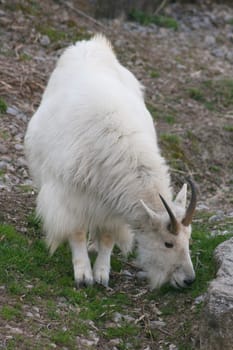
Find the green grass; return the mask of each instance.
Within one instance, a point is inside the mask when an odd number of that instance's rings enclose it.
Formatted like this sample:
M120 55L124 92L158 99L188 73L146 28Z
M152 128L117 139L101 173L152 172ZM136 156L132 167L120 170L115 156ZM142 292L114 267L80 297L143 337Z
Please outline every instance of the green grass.
M92 320L100 329L100 335L108 339L112 331L105 327L105 322L111 318L114 312L123 312L133 304L126 293L120 292L109 295L105 288L100 286L95 286L77 290L74 287L72 263L70 250L68 246L63 244L51 258L43 240L33 237L30 232L28 236L17 233L13 227L9 225L0 225L0 285L5 285L8 295L14 298L19 298L23 295L23 299L26 304L37 304L39 298L44 304L43 308L47 318L52 322L61 324L67 328L67 332L62 329L43 329L41 334L46 338L50 338L58 346L65 345L71 348L75 348L76 336L88 334L89 327L87 321ZM6 306L0 310L0 317L6 320L15 320L22 316L19 308L11 306ZM125 342L128 337L132 337L136 333L137 325L122 324L116 333L121 335L122 341ZM31 226L38 230L40 225L33 212L29 217L29 222ZM121 263L114 256L112 259L112 269L118 271L121 269ZM58 312L57 302L62 297L66 306L62 314Z
M110 292L103 287L97 285L78 290L74 288L73 273L70 248L65 244L50 258L44 241L28 231L26 236L18 233L12 226L0 224L0 284L5 286L7 295L15 302L10 304L0 306L0 319L22 323L24 319L24 310L22 306L22 299L24 304L38 306L43 317L51 324L51 328L45 327L38 329L40 325L32 319L28 325L32 333L39 331L44 343L40 344L41 348L49 348L48 339L59 347L65 346L71 348L75 348L78 336L87 336L93 328L89 325L90 319L98 330L97 335L106 342L115 338L121 338L119 349L127 349L125 344L129 342L136 349L140 349L140 336L145 336L146 329L140 324L135 324L124 319L114 326L108 324L113 318L115 312L128 315L137 307L150 308L150 301L162 302L161 310L163 319L175 315L180 300L186 298L189 302L206 291L209 281L214 278L216 271L216 265L213 259L213 251L218 244L225 240L228 236L209 237L207 226L203 224L195 224L193 232L192 258L196 273L196 280L191 288L176 290L169 286L165 286L159 291L148 292L136 306L132 292L119 291L113 292L119 282L118 278L112 278L109 285L114 289ZM40 348L33 340L17 337L8 343L9 349L20 348ZM116 249L112 258L112 271L117 272L123 268L123 263L118 257L119 251ZM37 220L34 213L29 216L28 223L39 233L41 224ZM159 335L154 329L149 336L154 339ZM203 214L202 220L207 221L210 214ZM182 327L186 327L186 332L189 332L188 320ZM179 139L167 137L175 143L179 143ZM201 310L200 303L196 308L197 316Z
M57 43L65 41L70 41L75 42L81 40L90 39L91 35L81 28L77 29L77 27L70 27L68 31L64 31L57 28L49 24L39 24L41 25L37 26L37 31L43 35L47 35L51 42L52 43Z
M233 125L226 125L222 128L226 131L229 132L233 132Z
M174 115L168 114L164 116L164 120L169 124L172 125L176 123L176 120Z
M212 111L217 110L222 110L225 108L231 108L233 105L233 80L229 79L223 79L219 80L210 80L204 81L197 87L193 87L188 89L188 96L198 102L202 103L208 109Z
M150 73L150 77L153 78L159 78L160 76L159 72L158 72L155 70L151 70Z
M200 89L196 88L190 88L189 91L189 97L197 101L203 102L205 100L204 97L203 93Z
M13 306L3 305L1 309L0 310L0 315L4 320L9 321L14 320L16 318L20 318L22 314L21 311L20 306Z
M162 133L160 136L160 140L165 157L169 160L173 168L175 168L179 167L179 161L183 161L187 162L186 156L184 150L184 148L182 144L182 140L178 135L166 133Z
M134 10L133 9L129 15L129 20L135 21L141 24L146 26L151 24L155 24L158 26L167 28L175 30L177 30L179 26L177 21L173 18L168 16L154 15L149 14L139 10Z
M227 19L227 24L233 25L233 18L232 18L228 20Z
M4 99L0 97L0 114L2 114L6 113L7 109L7 105Z

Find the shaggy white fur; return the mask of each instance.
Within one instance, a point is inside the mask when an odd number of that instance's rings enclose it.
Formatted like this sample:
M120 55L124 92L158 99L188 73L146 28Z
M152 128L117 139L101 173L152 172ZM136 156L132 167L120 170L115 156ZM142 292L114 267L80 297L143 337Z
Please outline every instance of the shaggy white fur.
M172 194L168 169L164 159L160 154L152 118L145 105L143 95L143 88L134 75L119 63L107 39L100 34L88 41L81 41L70 47L64 52L51 76L39 107L29 123L25 139L25 148L30 170L39 191L37 202L37 214L42 217L49 247L52 253L63 240L69 240L72 249L75 278L78 284L83 282L92 284L93 280L108 285L110 266L110 256L114 243L118 244L125 253L130 250L135 232L139 247L139 263L148 272L152 287L157 287L170 280L174 285L185 286L185 280L194 279L194 273L189 253L188 243L191 230L180 225L179 236L172 235L168 230L169 217L158 195L162 195L180 220L185 216L186 186L182 189L175 202L172 202ZM97 259L92 272L87 252L86 235L88 231L99 252ZM164 245L167 241L175 245L170 249ZM142 203L151 208L151 214L146 210Z

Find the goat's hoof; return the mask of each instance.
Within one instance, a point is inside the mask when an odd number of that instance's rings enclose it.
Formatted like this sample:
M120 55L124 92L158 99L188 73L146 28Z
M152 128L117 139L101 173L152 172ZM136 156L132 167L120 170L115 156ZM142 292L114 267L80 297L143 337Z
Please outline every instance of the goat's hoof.
M85 287L92 286L93 284L93 278L88 278L85 276L84 275L82 279L77 279L75 280L76 288L79 289Z
M90 266L83 266L75 265L74 268L74 276L76 284L76 287L79 288L86 286L90 286L93 285L93 276L92 271Z
M107 288L108 288L109 278L109 269L107 269L104 267L102 268L94 269L94 278L95 282L102 285Z

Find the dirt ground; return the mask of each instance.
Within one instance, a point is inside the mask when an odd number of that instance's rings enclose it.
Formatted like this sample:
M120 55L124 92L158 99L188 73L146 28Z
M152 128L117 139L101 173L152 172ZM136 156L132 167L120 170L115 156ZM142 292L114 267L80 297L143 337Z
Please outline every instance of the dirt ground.
M233 7L223 4L201 5L171 5L166 8L166 14L174 17L180 25L178 30L154 26L143 27L136 23L128 22L123 19L93 21L73 9L71 2L46 0L40 2L32 1L13 1L0 1L0 96L8 106L6 113L0 111L0 219L5 222L13 223L19 232L26 233L28 213L35 207L35 196L24 158L23 151L23 140L27 123L39 104L41 96L51 71L63 49L76 40L85 39L97 32L102 32L111 40L120 61L133 72L146 87L146 101L154 117L162 151L171 166L171 173L175 189L179 188L186 176L193 176L198 188L198 208L214 213L223 213L232 214L233 124L233 78L232 74L233 54Z

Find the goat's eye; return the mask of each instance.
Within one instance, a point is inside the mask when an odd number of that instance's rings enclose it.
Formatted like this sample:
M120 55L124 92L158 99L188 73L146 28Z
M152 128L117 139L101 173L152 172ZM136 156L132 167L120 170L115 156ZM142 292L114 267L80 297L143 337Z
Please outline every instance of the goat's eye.
M173 248L174 244L169 242L166 242L164 243L167 248Z

